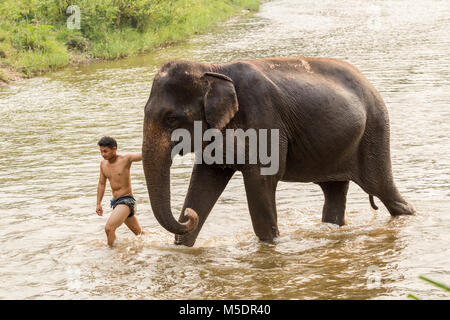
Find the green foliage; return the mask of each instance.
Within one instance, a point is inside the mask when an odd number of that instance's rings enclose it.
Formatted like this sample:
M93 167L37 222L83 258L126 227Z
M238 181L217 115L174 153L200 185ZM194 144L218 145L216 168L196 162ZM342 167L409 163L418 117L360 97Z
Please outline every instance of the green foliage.
M184 40L190 35L206 31L213 25L230 17L244 9L255 10L259 8L260 0L0 0L0 65L7 65L29 76L64 66L69 63L71 51L78 51L94 58L115 59L151 50L160 45ZM80 29L68 29L67 24L68 15L66 11L70 5L79 6L81 15Z
M7 82L8 82L8 78L2 69L0 69L0 81Z
M25 24L19 28L15 29L12 33L11 38L12 44L20 51L34 51L41 50L43 51L48 50L55 46L54 32L52 30L53 26L47 25L33 25Z
M82 34L80 30L63 28L56 34L56 39L66 45L68 49L72 50L76 50L82 52L90 50L91 45L90 41Z
M412 299L415 300L421 300L421 299L411 294L407 294L409 295L407 297Z
M442 283L440 283L430 279L423 276L419 276L419 280L420 279L429 283L435 286L448 292L450 292L450 287ZM408 296L406 297L416 300L421 300L421 299L412 294L408 294Z
M419 279L423 280L431 284L448 292L450 292L450 287L447 286L447 285L437 282L434 281L430 279L423 276L419 276Z

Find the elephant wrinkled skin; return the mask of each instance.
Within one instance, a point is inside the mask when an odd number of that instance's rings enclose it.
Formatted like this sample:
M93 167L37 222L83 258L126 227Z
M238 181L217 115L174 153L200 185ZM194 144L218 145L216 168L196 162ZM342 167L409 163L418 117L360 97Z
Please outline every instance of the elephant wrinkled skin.
M166 62L155 77L149 99L145 107L143 138L143 165L152 209L157 220L165 228L176 235L175 243L190 246L194 244L200 230L211 210L236 170L242 172L252 224L256 235L261 241L270 241L279 236L275 196L278 181L311 182L318 184L324 192L325 200L321 221L344 225L346 198L350 180L356 183L369 195L374 208L373 196L380 199L392 216L413 214L414 210L400 195L394 183L391 168L388 113L380 94L354 66L338 59L301 57L297 58L277 58L239 61L218 65L181 61ZM171 139L171 134L175 129L184 128L193 135L193 121L201 121L203 129L216 128L223 132L227 129L279 129L279 171L273 175L260 175L261 164L195 164L179 221L172 216L170 197L170 183L171 151L175 144Z

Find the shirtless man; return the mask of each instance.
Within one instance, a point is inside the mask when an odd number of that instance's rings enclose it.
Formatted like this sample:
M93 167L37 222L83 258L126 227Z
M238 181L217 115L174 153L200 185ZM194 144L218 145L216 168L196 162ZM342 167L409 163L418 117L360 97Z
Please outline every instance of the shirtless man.
M117 142L112 137L103 137L98 143L103 159L100 164L100 175L97 193L97 205L96 212L99 216L103 216L103 209L101 203L104 195L106 184L108 178L112 192L113 198L111 201L111 206L113 210L110 217L106 223L105 230L107 237L107 244L112 247L116 238L115 231L118 227L124 223L134 234L138 235L143 233L142 229L135 215L136 207L135 200L132 194L132 190L130 172L131 162L142 161L142 154L127 154L121 155L117 154Z

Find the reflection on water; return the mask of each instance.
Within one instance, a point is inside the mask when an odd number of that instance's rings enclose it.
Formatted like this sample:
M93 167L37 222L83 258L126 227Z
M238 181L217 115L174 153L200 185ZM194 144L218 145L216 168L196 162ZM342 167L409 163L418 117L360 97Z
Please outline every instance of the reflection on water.
M311 1L279 0L264 4L258 14L234 19L210 34L196 37L181 45L138 57L112 62L105 62L73 68L18 83L0 90L1 139L0 186L2 221L0 228L0 298L34 298L243 299L371 299L404 298L409 292L425 298L445 297L442 292L416 278L421 274L449 283L450 151L449 147L450 55L449 35L450 9L447 1ZM211 213L194 248L173 246L173 237L160 227L152 215L140 163L133 165L132 180L138 203L138 216L148 234L136 238L124 227L118 231L119 244L113 249L107 248L103 228L107 218L95 215L96 189L100 157L96 144L99 137L107 134L118 138L119 152L137 152L141 148L143 111L155 72L164 61L174 59L221 62L244 58L299 55L342 58L357 66L380 91L390 111L393 167L399 189L419 210L416 216L391 219L384 206L377 213L371 210L365 194L354 184L350 186L347 213L347 226L341 227L320 223L323 198L320 188L311 184L280 183L277 192L280 238L273 244L259 243L253 234L241 175L236 174ZM181 210L190 175L190 166L178 158L172 170L172 204L175 212ZM103 208L109 212L107 195Z

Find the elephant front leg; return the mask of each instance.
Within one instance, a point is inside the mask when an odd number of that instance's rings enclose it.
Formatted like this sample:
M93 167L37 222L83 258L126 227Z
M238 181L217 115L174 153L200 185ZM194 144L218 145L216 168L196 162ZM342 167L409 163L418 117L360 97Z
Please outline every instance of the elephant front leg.
M244 182L245 186L249 210L254 231L257 237L262 241L270 241L279 236L279 233L277 223L277 216L275 196L278 179L274 176L266 176L260 175L259 170L253 170L243 171Z
M198 227L193 231L183 235L175 235L175 244L180 245L193 246L200 231L205 221L213 207L225 188L235 171L229 168L224 169L214 166L203 164L195 164L191 177L190 183L183 207L179 220L181 222L188 220L183 213L187 208L191 208L197 213L199 218Z

